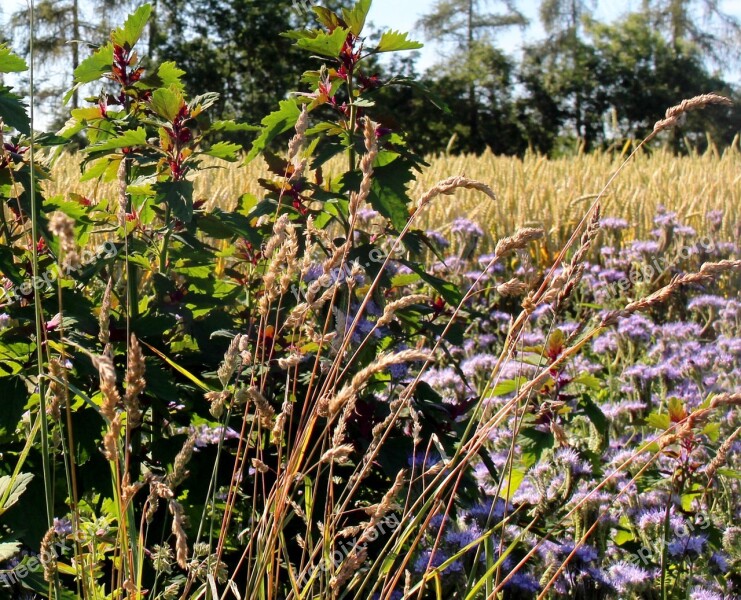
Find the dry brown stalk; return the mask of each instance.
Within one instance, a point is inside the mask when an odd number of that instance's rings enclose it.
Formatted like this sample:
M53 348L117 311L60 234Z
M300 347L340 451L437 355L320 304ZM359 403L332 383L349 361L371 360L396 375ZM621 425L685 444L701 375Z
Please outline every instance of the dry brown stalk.
M272 431L275 425L275 420L276 418L275 411L256 386L250 386L247 390L250 401L255 405L257 415L262 426L267 430Z
M411 295L400 298L387 304L382 315L378 320L375 327L382 327L388 325L393 319L396 312L415 304L424 304L430 300L429 296L425 294L411 294Z
M681 286L690 284L705 283L714 279L719 275L728 271L741 271L741 260L724 260L716 263L704 263L699 272L675 276L670 283L646 297L629 303L624 309L613 311L604 316L601 322L600 327L609 327L615 325L621 319L629 316L636 312L643 312L665 301Z
M712 104L730 106L734 103L728 98L713 93L710 93L683 100L679 104L669 108L665 114L665 118L655 123L653 130L653 134L680 124L680 118L686 113L692 110L698 110Z
M191 433L186 440L182 448L176 456L173 465L173 470L165 479L165 485L171 490L175 490L188 476L187 466L192 456L195 447L196 437L196 433Z
M503 238L498 242L495 248L495 254L498 258L502 257L512 251L524 248L531 242L540 239L544 236L544 230L541 228L522 228L516 231L514 235Z
M77 247L74 231L74 220L65 214L57 211L51 217L49 224L49 231L59 239L61 252L63 256L61 264L66 273L80 268L80 256Z
M708 485L712 482L718 469L722 467L725 463L729 452L736 439L741 435L741 427L739 427L722 443L713 459L709 464L705 470L705 474L708 480Z
M471 189L475 189L487 195L493 200L498 200L492 189L484 183L461 176L452 176L439 182L420 197L417 203L417 210L421 209L436 197L442 194L449 194L460 188Z
M110 340L110 324L111 296L113 285L113 280L110 276L101 302L101 307L98 320L99 324L99 340L104 347L107 346Z
M139 401L139 396L146 386L146 382L144 378L145 370L145 363L143 353L135 335L132 333L129 348L127 370L125 378L126 387L123 401L127 412L127 420L130 427L137 427L141 422L141 411Z
M123 158L121 159L117 173L118 189L118 218L119 226L125 231L127 219L128 198L127 195L127 158Z
M49 372L54 378L49 380L49 401L47 407L47 412L53 420L59 421L61 417L61 408L67 405L68 393L67 386L63 383L65 380L65 370L61 362L56 358L52 358L49 362Z
M335 395L329 400L328 411L330 419L337 415L340 410L352 410L357 395L372 376L395 364L418 361L430 361L433 357L428 353L411 349L392 354L381 355L377 360L354 375L350 383L346 385Z
M40 546L40 557L42 557L43 575L45 581L50 582L54 580L56 569L56 552L53 547L55 536L55 530L52 525L47 531L43 537Z
M169 500L169 509L173 517L172 526L172 532L175 536L176 540L175 549L176 547L176 560L181 569L187 569L187 558L188 554L187 539L184 528L184 523L185 519L184 510L181 504L174 500Z
M374 174L373 164L378 154L378 147L376 134L377 124L368 118L365 118L364 140L366 152L361 159L360 164L360 169L362 174L362 178L359 191L351 193L349 207L349 211L351 222L354 222L357 211L362 203L366 201L370 193Z

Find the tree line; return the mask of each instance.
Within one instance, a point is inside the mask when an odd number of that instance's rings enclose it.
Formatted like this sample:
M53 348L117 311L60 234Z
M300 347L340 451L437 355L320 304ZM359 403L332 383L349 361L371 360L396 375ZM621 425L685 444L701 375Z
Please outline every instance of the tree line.
M546 37L526 44L520 53L507 52L499 43L504 30L531 25L517 0L437 0L418 23L418 33L426 40L442 40L449 51L440 63L420 73L418 53L412 53L390 64L375 63L373 78L394 84L380 87L374 100L385 126L394 129L397 114L404 114L411 145L421 153L490 151L520 155L530 149L551 155L623 145L646 134L666 108L687 97L713 90L736 99L735 107L691 116L680 134L667 141L678 151L715 144L722 148L732 144L741 127L741 89L727 79L739 70L740 26L738 19L721 11L716 0L642 0L638 8L607 24L592 17L598 0L540 0L538 18ZM296 51L292 39L278 35L288 29L310 26L314 18L308 2L292 0L153 0L154 14L147 33L148 56L158 61L173 61L186 73L182 76L189 94L219 91L218 117L256 124L298 86L300 74L312 67L312 59ZM138 3L133 0L41 0L36 3L34 41L37 70L48 75L38 87L37 100L54 125L62 125L68 108L58 102L72 81L72 71L121 16ZM23 9L10 15L9 43L22 53L29 48L29 14ZM334 9L354 4L351 0L322 2ZM68 98L72 108L79 106L81 90Z

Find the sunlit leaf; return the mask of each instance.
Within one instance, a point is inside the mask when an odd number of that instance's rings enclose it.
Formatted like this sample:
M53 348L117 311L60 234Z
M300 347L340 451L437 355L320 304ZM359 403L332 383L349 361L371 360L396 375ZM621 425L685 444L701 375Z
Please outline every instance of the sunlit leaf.
M340 53L348 36L348 30L339 26L332 33L318 32L314 31L310 32L307 31L305 36L298 39L296 43L298 47L318 55L336 58Z
M84 149L85 152L97 152L130 147L143 146L147 145L147 137L146 132L141 126L135 130L127 131L120 135L104 141L100 143L92 145Z
M355 36L359 36L363 29L366 21L367 15L371 6L371 0L358 0L352 9L343 8L342 10L343 18L350 30Z
M109 43L97 50L90 56L81 62L79 66L74 71L74 81L77 83L88 83L98 79L111 70L113 62L113 45Z
M0 73L23 72L29 69L25 61L4 44L0 44Z
M17 503L23 493L34 476L32 473L19 473L14 479L9 475L0 476L0 515L16 503Z
M245 160L245 163L249 163L266 148L267 145L278 135L294 127L300 115L300 109L295 99L282 100L279 104L279 109L266 116L262 121L263 128L261 133L253 143L251 150Z
M150 100L150 105L153 111L158 115L171 122L175 119L185 103L182 94L178 91L166 88L160 88L153 91Z
M419 49L423 47L423 44L409 39L408 34L393 30L389 30L384 32L375 51L378 52L387 52Z
M238 158L238 154L242 148L241 144L226 142L218 142L210 147L209 150L205 152L206 155L226 160L235 160Z
M146 26L152 11L152 6L149 4L144 4L131 14L127 18L122 27L112 32L111 39L114 44L130 49L135 45L141 36Z

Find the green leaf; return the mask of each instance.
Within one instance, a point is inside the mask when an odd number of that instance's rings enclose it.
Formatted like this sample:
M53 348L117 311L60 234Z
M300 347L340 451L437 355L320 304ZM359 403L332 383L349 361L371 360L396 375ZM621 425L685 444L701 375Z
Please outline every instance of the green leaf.
M236 160L238 157L238 153L242 148L241 144L226 142L219 142L212 145L210 149L203 154L210 156L226 160Z
M177 90L166 88L160 88L153 91L150 100L150 106L155 113L170 122L174 121L180 110L184 105L184 100L182 94Z
M146 26L152 11L152 6L149 4L144 4L128 17L122 27L112 32L111 39L114 44L130 49L134 46L141 36Z
M528 379L524 377L515 377L517 378L501 381L485 396L490 397L497 397L516 392L520 387L526 383Z
M525 471L520 469L512 469L507 479L502 486L498 496L506 500L510 501L520 486L525 477Z
M319 55L335 58L340 54L348 35L348 30L339 26L331 33L327 33L320 31L308 31L302 32L304 35L297 40L296 45L300 48Z
M312 9L317 15L317 20L325 27L330 30L333 30L338 27L342 27L346 25L334 11L322 6L313 6Z
M113 45L109 43L94 52L93 54L84 60L80 64L74 71L74 81L77 83L89 83L98 79L111 70L113 61Z
M462 297L461 293L457 286L451 283L429 274L422 265L401 259L399 262L407 266L444 298L446 302L453 306L457 306L460 302Z
M178 219L187 224L192 220L193 214L193 182L186 180L170 181L158 182L155 186L158 201L163 202L170 207L173 216Z
M0 115L6 124L16 129L20 132L26 135L30 135L30 123L25 106L19 97L12 93L8 87L0 86Z
M609 422L607 418L596 403L588 395L582 395L578 401L578 405L594 426L597 432L600 437L599 442L599 446L600 450L605 450L609 441L608 435L609 429Z
M172 61L165 61L159 65L156 72L152 71L148 72L145 77L140 80L138 85L151 88L167 88L176 89L182 92L184 89L184 85L181 79L185 71L177 67L176 63Z
M4 44L0 44L0 73L22 72L28 70L28 67L25 61Z
M300 115L300 109L295 99L288 99L280 102L278 110L271 113L261 120L263 127L261 133L253 143L251 150L245 160L245 164L250 162L265 149L268 144L277 136L286 131L294 127Z
M414 179L408 164L401 160L397 160L385 166L376 168L374 177L369 196L369 201L373 208L385 217L389 219L396 230L401 231L405 226L409 217L407 184Z
M20 473L13 479L10 475L0 476L0 515L6 511L18 501L30 482L34 475L31 473Z
M651 412L646 419L646 423L650 426L657 429L664 430L670 428L671 422L668 414L660 414L655 412Z
M423 47L421 43L408 39L408 34L393 30L389 30L384 32L375 51L376 52L387 52L419 49Z
M712 442L716 442L719 437L721 424L717 422L712 422L714 423L709 423L702 429L701 433L707 436Z
M177 67L176 63L171 61L164 61L158 68L157 75L161 81L161 86L170 88L174 87L180 90L184 90L184 85L180 78L185 74L185 71Z
M602 387L601 380L593 375L586 373L582 373L573 379L571 383L577 383L589 388L595 391L599 391Z
M369 10L371 6L371 0L359 0L351 10L342 7L343 18L353 35L358 36L360 35L364 27Z
M129 130L118 136L104 141L100 143L89 146L82 151L86 152L97 152L130 147L143 146L147 145L147 136L144 128L140 127L135 130Z
M252 131L260 131L261 127L254 125L248 125L250 124L236 122L232 120L217 120L212 123L209 128L210 131L224 131L229 132Z

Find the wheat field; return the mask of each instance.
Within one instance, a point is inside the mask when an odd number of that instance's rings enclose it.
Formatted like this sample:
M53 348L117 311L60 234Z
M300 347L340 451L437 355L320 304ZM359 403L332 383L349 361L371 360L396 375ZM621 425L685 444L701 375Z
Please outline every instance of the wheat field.
M492 241L526 224L545 227L550 245L558 246L567 238L590 204L603 188L625 157L606 153L594 153L556 159L530 154L522 158L487 155L440 156L427 158L429 164L411 185L410 196L415 199L438 181L452 175L463 175L489 184L497 195L498 201L482 201L480 193L464 190L439 199L428 208L420 223L423 228L445 231L457 217L466 217L479 224ZM627 219L630 226L626 236L641 238L653 229L652 219L659 205L676 212L701 235L707 233L705 214L711 210L722 210L724 215L722 230L717 234L722 239L736 239L741 227L741 149L736 145L722 154L713 151L689 156L677 156L663 150L637 155L609 186L602 200L602 215ZM196 181L195 199L206 200L206 206L233 209L239 197L247 192L261 198L263 192L257 179L270 176L264 164L259 159L245 167L239 163L207 162L213 169ZM45 183L48 196L63 195L73 192L86 196L95 202L115 194L114 183L80 182L80 155L64 155L53 165L53 177ZM337 173L342 172L338 162Z

